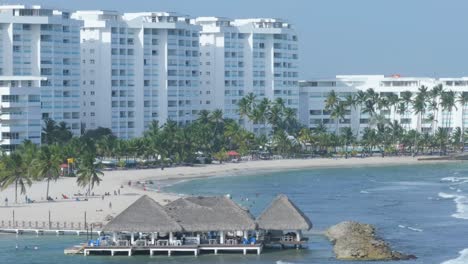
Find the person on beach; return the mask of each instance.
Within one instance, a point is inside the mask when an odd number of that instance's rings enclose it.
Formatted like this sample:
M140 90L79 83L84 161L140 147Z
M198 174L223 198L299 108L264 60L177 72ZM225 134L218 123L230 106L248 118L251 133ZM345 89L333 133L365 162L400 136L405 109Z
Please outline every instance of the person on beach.
M118 189L118 195L120 195L120 189Z
M5 201L5 207L8 207L8 198L6 197L4 201Z
M113 203L109 202L109 209L112 209L112 204Z

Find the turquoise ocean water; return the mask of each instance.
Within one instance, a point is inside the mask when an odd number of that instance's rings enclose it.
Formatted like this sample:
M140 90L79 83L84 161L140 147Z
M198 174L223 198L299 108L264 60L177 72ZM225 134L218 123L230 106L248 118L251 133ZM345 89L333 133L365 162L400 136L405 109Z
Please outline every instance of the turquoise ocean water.
M400 262L409 264L422 263L438 263L451 264L468 263L468 244L468 164L446 164L407 166L294 170L270 173L260 172L252 176L232 177L221 177L188 181L165 187L167 191L183 194L208 195L219 195L230 194L237 202L250 209L254 215L258 215L277 193L285 193L313 220L315 230L323 230L329 226L345 220L360 221L376 225L378 229L378 234L392 244L394 249L418 256L417 260ZM69 264L82 263L247 263L351 263L334 260L331 244L321 235L310 235L309 249L299 250L268 251L261 255L244 255L237 254L191 256L158 257L140 256L129 257L121 256L114 257L100 256L63 256L63 249L69 246L83 241L84 237L64 236L60 237L50 236L37 237L33 236L0 235L0 263L65 263ZM36 245L38 250L32 249Z

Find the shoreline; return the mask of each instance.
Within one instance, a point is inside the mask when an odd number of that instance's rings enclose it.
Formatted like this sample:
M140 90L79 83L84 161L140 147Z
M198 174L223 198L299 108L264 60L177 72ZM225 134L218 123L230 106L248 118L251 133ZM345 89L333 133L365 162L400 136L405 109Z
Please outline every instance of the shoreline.
M84 222L84 215L86 211L87 223L105 223L104 218L109 215L116 216L142 195L146 194L158 202L164 204L179 197L178 195L156 190L145 190L144 185L135 185L138 181L143 182L151 180L156 183L184 181L217 177L236 177L250 175L258 173L270 173L288 170L295 170L319 168L346 168L363 166L368 167L403 166L408 165L460 163L464 161L442 160L431 160L419 161L418 158L406 156L402 157L379 157L351 158L347 159L341 158L291 159L283 160L266 160L204 165L198 165L191 167L171 167L163 169L139 169L104 171L101 184L93 189L94 196L85 201L76 201L72 199L62 199L62 194L72 198L75 193L84 193L86 188L77 187L76 178L62 178L55 182L51 182L50 189L50 196L58 199L52 202L44 201L46 186L46 182L38 182L27 188L27 197L38 202L25 204L25 196L18 193L18 204L13 205L14 197L14 187L10 187L0 193L0 221L12 220L13 210L17 221L48 221L49 211L53 222ZM9 201L9 206L5 207L4 200L7 196ZM111 196L101 196L106 192L110 192ZM132 181L132 187L128 186L128 181ZM113 194L119 190L121 195Z

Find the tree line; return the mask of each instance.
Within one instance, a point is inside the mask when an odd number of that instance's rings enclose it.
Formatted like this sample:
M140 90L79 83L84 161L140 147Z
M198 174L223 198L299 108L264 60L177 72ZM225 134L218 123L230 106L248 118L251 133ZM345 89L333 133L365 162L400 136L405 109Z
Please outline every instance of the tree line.
M79 186L87 188L89 194L94 186L102 180L102 159L117 159L119 166L126 166L129 158L143 165L150 165L163 167L175 164L194 164L201 155L208 161L212 159L224 161L227 151L234 150L242 155L263 156L279 155L283 157L328 156L335 154L345 156L362 154L371 155L377 152L383 156L392 155L430 153L437 152L441 154L462 149L466 136L464 127L451 129L451 113L458 106L465 110L468 99L467 93L458 94L452 91L444 91L442 86L437 86L432 89L420 87L418 93L402 92L399 96L392 93L380 94L371 89L342 98L333 90L327 96L324 110L329 112L336 125L334 131L329 131L326 124L320 123L312 130L300 124L297 118L296 109L288 107L282 98L278 98L273 101L265 98L258 98L251 92L238 102L240 121L226 118L221 110L208 111L202 110L194 122L182 126L171 120L162 125L153 120L142 136L130 139L120 139L115 137L110 129L102 128L85 131L78 137L74 137L64 122L58 123L50 119L45 120L42 135L42 145L38 146L29 141L24 142L9 154L3 153L0 157L0 189L15 186L15 203L19 192L23 194L34 181L47 181L45 196L49 197L50 184L61 176L61 164L66 164L72 158L73 172ZM398 112L403 119L415 113L418 118L418 124L430 122L430 132L417 131L395 120L391 121L382 113L391 109ZM353 107L358 112L360 121L362 114L367 114L370 118L368 126L361 131L355 131L349 126L338 128ZM449 118L443 120L443 126L437 126L438 111L444 111Z

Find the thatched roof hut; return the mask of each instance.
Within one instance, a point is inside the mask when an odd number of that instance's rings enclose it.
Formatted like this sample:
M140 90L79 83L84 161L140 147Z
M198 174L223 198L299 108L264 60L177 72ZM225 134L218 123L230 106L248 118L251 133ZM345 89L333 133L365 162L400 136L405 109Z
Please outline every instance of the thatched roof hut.
M309 218L291 201L289 199L286 195L280 194L275 198L269 206L262 213L257 219L257 223L259 228L265 230L309 230L312 228L312 224Z
M167 213L161 205L146 195L144 195L108 223L102 230L106 232L177 232L182 231L182 227L172 218Z
M165 206L166 211L182 226L185 231L191 232L226 231L256 230L255 220L249 212L241 208L240 206L230 199L226 197L188 197L186 198L181 198L170 203Z

